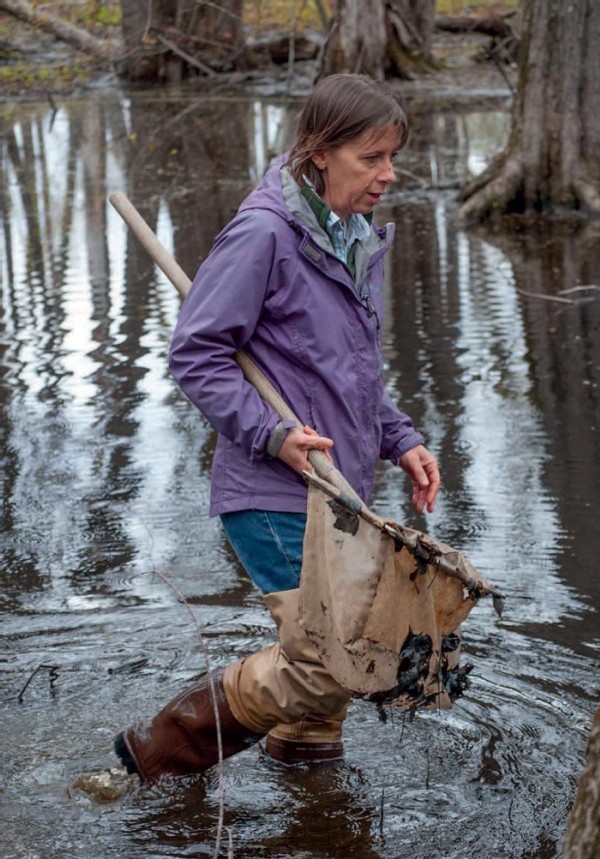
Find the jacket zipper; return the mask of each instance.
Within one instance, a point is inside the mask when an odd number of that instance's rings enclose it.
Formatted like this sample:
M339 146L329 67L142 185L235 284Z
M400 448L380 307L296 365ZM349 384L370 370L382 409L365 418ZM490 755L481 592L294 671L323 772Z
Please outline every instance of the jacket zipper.
M375 333L374 341L377 364L380 376L383 374L383 361L381 351L379 344L379 333L381 329L381 323L377 312L369 293L362 295L358 285L355 281L356 288L351 290L361 305L367 312L369 319L374 320ZM319 254L328 252L319 247L315 248L314 242L308 231L300 224L292 219L288 219L288 223L291 228L309 242L309 246L318 250ZM385 250L381 248L372 255L368 268L370 269L380 255L384 254ZM333 254L330 255L342 265L344 264ZM346 287L348 286L342 281L338 281Z

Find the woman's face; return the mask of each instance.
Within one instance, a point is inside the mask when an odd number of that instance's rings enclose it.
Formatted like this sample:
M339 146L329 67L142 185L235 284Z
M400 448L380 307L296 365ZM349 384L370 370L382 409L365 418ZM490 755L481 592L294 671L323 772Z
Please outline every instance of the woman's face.
M377 130L368 129L357 137L339 146L316 152L311 160L321 172L325 187L322 197L332 210L342 219L353 213L367 214L371 212L385 190L387 184L394 180L393 159L398 150L400 137L398 130L389 125Z

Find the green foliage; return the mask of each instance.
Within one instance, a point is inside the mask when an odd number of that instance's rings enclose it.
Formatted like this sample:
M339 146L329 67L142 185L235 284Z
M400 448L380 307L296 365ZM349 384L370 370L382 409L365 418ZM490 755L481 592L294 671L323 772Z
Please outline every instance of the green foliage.
M301 32L305 29L321 30L322 26L318 5L314 0L245 0L243 8L244 21L252 28L256 30L281 29L288 30L295 23L296 32ZM321 0L321 5L326 14L332 16L335 5L335 0Z
M295 20L296 30L301 32L304 28L319 30L322 26L318 5L314 0L245 0L243 12L245 22L253 29L289 29ZM436 14L478 14L496 12L500 13L518 5L519 0L480 0L474 3L467 0L436 0L435 6ZM321 5L326 14L332 15L335 8L335 0L321 0Z
M90 73L84 65L70 64L66 65L42 64L31 64L24 62L17 62L6 65L0 65L0 85L5 95L24 95L32 91L37 92L70 93L77 84L83 84L90 81Z
M436 14L448 14L452 15L467 14L471 13L476 14L489 14L493 12L500 13L518 5L521 0L479 0L479 2L468 2L468 0L436 0L435 7Z
M102 5L97 8L96 15L96 20L98 24L106 26L116 26L120 25L122 16L121 4L112 4Z
M97 0L86 0L86 2L75 5L67 2L60 2L53 4L53 13L77 25L87 29L99 36L105 35L104 29L120 26L122 17L122 4L116 0L106 0L102 3Z

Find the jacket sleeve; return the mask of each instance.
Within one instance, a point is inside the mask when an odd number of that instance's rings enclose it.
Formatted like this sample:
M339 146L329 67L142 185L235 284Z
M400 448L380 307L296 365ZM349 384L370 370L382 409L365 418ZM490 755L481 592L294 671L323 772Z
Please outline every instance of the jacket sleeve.
M248 212L236 217L218 237L209 255L199 269L181 309L170 346L169 365L173 376L185 394L220 433L232 442L241 446L251 460L257 460L264 456L271 434L280 420L276 412L262 400L254 387L246 381L233 355L245 346L256 328L269 287L275 254L275 234L257 213Z
M390 460L396 463L402 455L412 448L424 443L424 438L415 428L410 417L399 410L393 402L386 388L384 387L379 411L382 433L382 440L380 450L380 459Z

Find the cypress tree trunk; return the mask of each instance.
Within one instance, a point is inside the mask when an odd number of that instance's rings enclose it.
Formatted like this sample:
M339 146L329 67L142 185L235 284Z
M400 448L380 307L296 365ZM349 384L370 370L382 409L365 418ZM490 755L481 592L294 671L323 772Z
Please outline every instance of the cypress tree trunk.
M324 49L318 77L323 77L335 73L365 73L376 79L383 79L385 72L385 54L386 36L385 5L384 0L337 0L335 11L331 27Z
M524 0L524 36L521 50L518 90L513 106L510 140L506 149L483 174L464 189L460 213L466 221L477 221L493 214L575 210L590 214L600 214L600 30L600 4L595 0Z
M411 79L431 68L433 64L431 51L434 17L434 0L337 0L333 21L324 49L318 78L334 73L360 72L376 78L393 77Z

